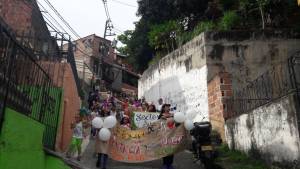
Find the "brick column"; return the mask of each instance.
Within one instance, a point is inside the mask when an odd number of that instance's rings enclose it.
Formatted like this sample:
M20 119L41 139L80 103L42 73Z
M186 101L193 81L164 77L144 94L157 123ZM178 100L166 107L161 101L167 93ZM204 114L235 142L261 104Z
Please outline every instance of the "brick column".
M224 127L225 121L227 117L229 114L226 102L226 100L232 97L232 88L231 75L226 72L222 72L218 74L212 79L212 80L208 82L208 95L209 113L209 117L210 121L212 124L212 128L220 133L222 140L225 141L225 131Z

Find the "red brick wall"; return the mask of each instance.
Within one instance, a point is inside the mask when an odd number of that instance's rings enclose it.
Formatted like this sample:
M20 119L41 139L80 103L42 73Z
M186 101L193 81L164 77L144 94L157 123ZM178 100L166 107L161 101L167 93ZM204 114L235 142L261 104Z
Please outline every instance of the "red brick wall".
M49 75L53 81L54 85L54 86L63 88L63 104L60 116L60 124L58 128L58 130L56 142L56 150L58 151L65 152L68 147L70 143L72 136L71 124L75 119L75 115L79 113L80 105L81 102L78 94L76 85L73 73L71 67L69 63L61 63L45 62L39 62L39 63L45 70L49 70Z
M37 4L36 0L0 0L0 17L11 29L18 37L22 37L22 39L27 43L23 44L31 48L36 51L42 51L45 45L49 44L49 49L51 54L55 55L55 51L57 50L57 45L55 41L54 44L49 31Z
M24 0L0 0L0 16L12 29L18 33L22 32L26 30L30 29L31 23L31 19L33 7L30 4L30 3Z
M217 75L210 81L208 83L208 95L209 113L209 117L212 124L213 129L217 131L221 134L222 139L225 140L225 132L224 127L225 121L229 113L229 112L226 100L232 97L232 87L231 78L229 74L225 72L222 72Z
M72 122L74 122L75 118L75 115L79 113L80 105L80 98L78 94L75 81L72 70L70 64L67 63L63 65L65 70L63 78L63 82L64 100L63 110L61 116L61 123L57 139L57 144L56 149L59 151L66 151L71 141L72 135L72 131L70 127Z

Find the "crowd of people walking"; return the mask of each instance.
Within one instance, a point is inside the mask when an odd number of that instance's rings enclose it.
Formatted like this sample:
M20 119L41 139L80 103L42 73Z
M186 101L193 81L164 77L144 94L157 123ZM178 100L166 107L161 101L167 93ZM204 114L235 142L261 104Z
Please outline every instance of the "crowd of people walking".
M115 116L120 125L126 128L131 129L131 113L135 111L142 112L160 112L159 118L164 120L168 120L173 117L170 111L170 104L163 104L163 99L158 99L157 107L154 103L148 103L143 99L139 99L132 97L116 97L110 94L102 94L97 90L89 93L88 102L88 109L82 108L78 116L76 116L75 121L71 126L73 130L73 137L69 148L67 152L67 157L71 157L72 154L75 150L78 153L77 160L81 161L81 146L83 139L89 135L91 136L91 139L95 139L95 152L97 156L97 161L95 165L98 168L106 169L107 165L109 144L108 141L103 141L99 139L98 134L100 130L95 128L91 125L91 121L96 117L104 118L110 116ZM172 162L173 164L173 155L163 158L163 169L173 169ZM91 129L89 133L85 132L86 129Z

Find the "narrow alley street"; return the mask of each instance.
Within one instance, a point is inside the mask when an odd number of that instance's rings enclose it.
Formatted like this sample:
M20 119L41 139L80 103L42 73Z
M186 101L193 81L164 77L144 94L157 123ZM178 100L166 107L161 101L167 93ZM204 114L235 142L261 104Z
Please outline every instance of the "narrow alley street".
M300 0L0 0L0 169L300 169Z

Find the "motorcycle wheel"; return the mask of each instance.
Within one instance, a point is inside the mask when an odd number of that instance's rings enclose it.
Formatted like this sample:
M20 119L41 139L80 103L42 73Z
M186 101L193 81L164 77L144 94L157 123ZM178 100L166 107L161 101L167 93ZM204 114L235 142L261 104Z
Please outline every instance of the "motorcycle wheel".
M214 169L214 163L212 159L204 159L201 161L205 168L206 169Z

